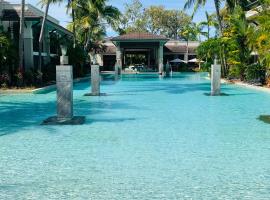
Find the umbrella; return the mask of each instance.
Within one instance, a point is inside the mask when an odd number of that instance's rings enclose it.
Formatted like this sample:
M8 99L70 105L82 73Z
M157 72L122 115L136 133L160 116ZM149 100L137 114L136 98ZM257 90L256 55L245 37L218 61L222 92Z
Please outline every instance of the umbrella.
M198 63L199 65L199 70L201 67L201 63L203 63L205 62L196 58L195 58L190 60L187 62L194 63Z
M176 59L175 59L169 62L174 63L182 63L180 62L185 63L187 63L185 61L178 58Z
M187 62L194 63L203 63L205 62L196 58L190 60Z

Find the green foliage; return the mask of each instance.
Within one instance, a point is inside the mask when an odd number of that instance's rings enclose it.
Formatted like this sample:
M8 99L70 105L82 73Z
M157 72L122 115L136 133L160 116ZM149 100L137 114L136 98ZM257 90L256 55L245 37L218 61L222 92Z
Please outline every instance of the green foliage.
M220 50L222 40L218 38L212 38L208 40L201 43L197 49L196 51L197 53L198 58L200 58L200 59L208 62L212 62L212 64L215 57L216 55L218 58L218 53Z
M8 38L7 34L4 33L0 31L0 66L2 70L8 63L9 56L12 52L11 53L12 49L12 43L10 39Z
M120 18L118 31L120 34L132 32L149 32L155 34L159 34L164 35L169 38L186 40L185 39L182 34L187 28L187 27L192 26L192 29L196 28L192 22L191 17L181 10L168 10L161 6L151 6L148 8L144 8L142 4L139 0L133 0L132 4L125 4L125 10ZM197 39L197 34L193 39Z
M14 44L14 42L10 39L9 34L5 33L0 26L0 85L5 86L10 86L8 85L12 84L12 80L16 77L14 77L15 72L14 69L17 64L18 56L17 58L18 52L17 54L17 49Z
M74 73L74 77L81 77L87 73L88 71L89 73L89 69L86 68L85 62L87 59L87 55L82 46L78 45L74 48L71 45L68 49L67 55L69 56L69 63L73 65ZM89 65L88 68L90 68Z
M200 71L203 72L209 72L210 74L211 69L211 65L214 63L207 61L209 62L205 62L201 64L201 68Z
M248 66L247 67L245 73L246 80L251 81L258 80L262 83L266 82L265 81L266 68L258 63L253 63L255 64L252 64Z
M249 39L250 25L245 17L245 13L240 6L235 6L233 12L227 12L224 17L224 21L225 27L223 31L222 39L224 44L226 48L226 55L227 63L229 68L229 75L235 78L239 78L242 80L247 80L246 73L247 69L250 63L251 57L251 50L249 47Z
M76 14L75 17L75 21L68 26L71 31L74 25L75 27L75 31L76 37L79 43L79 45L83 45L85 51L89 51L96 50L98 46L97 43L99 41L106 35L106 25L110 25L112 28L116 29L119 18L121 13L117 8L107 4L107 0L92 1L94 0L77 0L73 2L73 9Z
M249 45L252 50L258 54L259 61L261 65L263 65L268 69L270 69L270 14L269 10L270 4L270 0L261 0L262 4L261 6L262 10L258 10L259 14L252 18L252 22L256 22L254 23L259 25L257 25L251 26L251 29L248 36L249 36Z

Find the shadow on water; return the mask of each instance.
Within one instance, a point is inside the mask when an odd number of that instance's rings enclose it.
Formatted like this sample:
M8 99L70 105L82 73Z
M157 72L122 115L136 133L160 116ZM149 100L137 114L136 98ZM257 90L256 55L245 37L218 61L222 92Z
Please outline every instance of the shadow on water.
M56 116L56 101L40 102L29 102L25 101L21 102L13 102L0 102L0 136L3 136L18 133L18 132L33 129L38 133L41 130L46 130L50 132L54 132L55 128L54 126L42 126L40 125L42 121L51 116ZM93 118L86 121L86 125L91 124L95 122L112 123L122 123L120 122L135 120L135 118L114 118L114 117L107 119L93 119L97 116L100 114L104 114L112 112L112 110L140 109L139 107L133 106L125 102L117 101L113 101L107 100L104 102L92 102L85 100L80 100L74 99L74 111L75 115L93 116Z
M141 84L137 86L130 86L127 90L123 90L118 92L112 95L115 95L127 94L131 95L134 94L138 95L138 93L141 93L155 91L162 91L166 93L173 94L181 94L195 92L196 92L200 91L204 93L201 95L211 96L209 95L210 93L211 87L210 83L193 83L189 84L183 83L170 83L166 82L168 83L156 83L155 85L145 84L143 85ZM221 88L222 92L222 96L240 96L251 95L255 93L232 93L233 88L230 88L225 87Z
M54 127L49 127L39 126L40 123L48 117L56 115L56 102L53 100L49 100L45 102L40 102L41 97L37 95L30 101L23 100L19 102L12 102L11 97L9 102L0 102L0 136L16 133L20 131L34 129L38 132L40 130L49 130L53 132ZM137 107L128 103L123 100L119 101L104 97L103 101L94 98L76 99L76 95L74 98L74 114L87 117L86 125L97 122L110 123L121 123L127 121L133 121L137 118L118 118L114 117L108 118L99 118L99 114L105 114L110 113L115 110L129 110L148 109L141 106L141 105ZM158 82L141 82L137 85L135 84L129 85L123 88L125 90L119 90L114 93L107 95L121 95L125 96L130 95L142 95L144 92L161 91L165 93L174 95L195 92L199 91L204 92L210 92L210 84L205 82L191 83L181 83L157 81ZM246 93L234 94L229 90L234 90L226 87L221 90L230 95L230 96L243 95L250 95L253 93ZM75 90L83 90L90 86L87 82L75 86Z
M88 119L87 122L88 120L90 124L95 123L101 122L104 123L104 122L107 123L122 123L128 121L134 121L137 119L135 118L115 118L115 119L113 118L111 119Z
M160 91L162 91L171 94L181 94L199 91L206 91L204 92L210 91L210 84L208 83L199 83L193 84L175 83L171 83L165 82L167 83L157 83L153 85L147 84L141 84L137 86L131 86L127 89L129 90L123 90L116 93L126 93L131 94L136 92L140 93L141 92ZM228 88L223 88L223 90L231 90Z

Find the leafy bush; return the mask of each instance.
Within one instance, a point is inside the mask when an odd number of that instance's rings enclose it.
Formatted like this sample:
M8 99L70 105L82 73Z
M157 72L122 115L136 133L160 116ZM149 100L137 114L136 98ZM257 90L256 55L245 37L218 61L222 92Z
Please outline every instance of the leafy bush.
M238 65L232 65L231 67L230 65L228 77L230 79L236 79L240 78L241 73L240 69Z
M247 81L254 81L256 80L263 84L265 83L265 77L266 71L265 67L264 67L257 63L253 63L255 64L252 64L246 67L245 73L245 77Z
M210 62L206 62L201 64L201 68L200 71L203 72L210 72L211 70L211 65L214 64Z
M72 66L73 64L73 69L75 79L77 77L81 77L85 75L88 72L86 66L85 67L85 62L87 58L87 55L84 50L81 46L77 45L74 49L72 46L69 46L67 54L69 57L69 61Z

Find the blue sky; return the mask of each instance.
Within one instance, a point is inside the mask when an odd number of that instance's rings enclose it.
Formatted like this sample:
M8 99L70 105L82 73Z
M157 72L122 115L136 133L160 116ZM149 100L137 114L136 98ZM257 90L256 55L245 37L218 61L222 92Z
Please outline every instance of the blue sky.
M165 8L170 9L183 9L185 2L185 0L141 0L141 1L145 7L149 7L151 5L163 5ZM60 21L61 25L66 26L67 23L71 21L70 17L69 16L66 12L65 4L63 3L61 4L56 4L51 6L49 12L50 15ZM207 4L203 9L202 7L194 17L194 22L199 22L205 20L205 13L206 9L209 13L211 13L215 11L213 0L209 0ZM119 8L122 12L124 8L124 4L127 3L131 2L131 0L109 0L109 4ZM40 8L39 0L26 0L26 3L29 3ZM107 32L108 36L113 36L117 34L115 33L109 29ZM20 3L20 0L5 0L12 3ZM187 14L188 12L190 14L192 10L187 10Z

